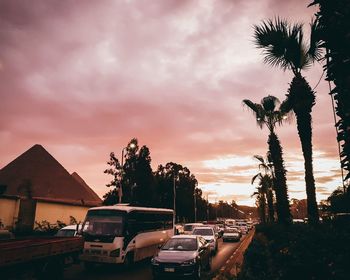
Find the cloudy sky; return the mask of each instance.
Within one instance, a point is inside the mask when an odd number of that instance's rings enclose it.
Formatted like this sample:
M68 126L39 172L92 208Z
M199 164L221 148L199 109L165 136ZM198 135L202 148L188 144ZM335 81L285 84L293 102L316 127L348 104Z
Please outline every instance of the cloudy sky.
M171 161L187 166L198 179L199 185L212 201L222 199L250 205L254 203L250 196L254 189L250 184L251 177L258 172L257 163L253 158L254 154L264 155L267 150L267 131L258 129L251 113L241 105L244 98L258 102L262 97L271 94L283 99L293 75L263 64L261 51L255 48L252 39L253 25L278 15L296 22L304 22L306 31L316 8L307 8L310 0L140 0L63 1L37 0L30 1L0 0L0 169L34 144L41 144L71 173L75 171L101 196L109 190L105 185L111 179L103 173L111 150L119 154L131 138L137 137L140 145L146 145L150 148L153 168ZM317 103L313 111L313 125L314 165L318 200L325 198L341 183L331 103L327 84L322 80L317 87ZM277 129L284 150L290 197L305 198L303 159L295 121ZM322 66L316 65L304 73L313 89L322 75Z

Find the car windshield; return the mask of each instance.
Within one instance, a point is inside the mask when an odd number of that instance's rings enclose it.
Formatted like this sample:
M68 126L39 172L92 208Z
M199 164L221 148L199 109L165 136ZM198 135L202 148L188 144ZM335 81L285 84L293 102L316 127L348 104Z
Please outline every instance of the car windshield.
M233 228L227 228L223 231L226 233L237 233L237 229Z
M64 230L59 230L56 235L56 236L61 237L71 237L75 235L75 230L72 230L66 229Z
M185 225L184 228L185 231L192 231L193 227L193 225Z
M173 238L169 240L168 240L161 249L161 250L178 251L196 251L197 249L197 240L194 238Z
M94 210L88 212L86 219L83 226L84 230L83 231L84 234L94 235L117 236L122 236L123 234L124 218L123 214L116 211L110 210Z
M213 230L209 228L196 228L193 230L193 234L195 235L199 235L206 236L213 235Z

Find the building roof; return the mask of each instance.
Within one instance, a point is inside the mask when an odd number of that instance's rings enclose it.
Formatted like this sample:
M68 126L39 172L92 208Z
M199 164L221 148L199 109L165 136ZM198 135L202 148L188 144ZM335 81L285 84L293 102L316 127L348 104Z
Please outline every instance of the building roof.
M0 170L0 185L2 185L4 190L1 195L8 196L31 197L40 201L54 202L74 205L91 206L96 206L101 205L101 200L97 195L84 181L76 172L70 175L68 171L49 153L42 146L37 144L32 147Z

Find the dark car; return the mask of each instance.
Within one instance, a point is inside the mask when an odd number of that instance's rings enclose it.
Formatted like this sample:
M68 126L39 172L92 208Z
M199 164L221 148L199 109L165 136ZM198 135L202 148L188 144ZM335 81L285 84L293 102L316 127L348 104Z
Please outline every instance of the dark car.
M226 227L223 234L223 242L230 241L239 241L241 237L241 234L238 229L230 227Z
M200 280L203 270L210 270L211 257L211 253L209 245L203 237L190 235L177 235L168 240L160 249L157 255L151 259L154 280L166 276L173 276L177 278L182 276L186 276Z

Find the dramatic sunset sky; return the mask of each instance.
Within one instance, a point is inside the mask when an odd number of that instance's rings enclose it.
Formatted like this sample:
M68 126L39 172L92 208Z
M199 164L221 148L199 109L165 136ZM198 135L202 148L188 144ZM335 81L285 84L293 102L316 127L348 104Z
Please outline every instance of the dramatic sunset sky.
M71 173L75 171L101 196L109 190L105 185L111 178L103 173L110 152L115 151L120 158L122 148L135 136L141 144L150 147L153 168L171 161L187 166L199 181L199 186L211 201L222 199L230 201L234 199L240 204L253 205L251 179L258 171L253 155L266 155L268 130L258 128L251 113L241 105L244 98L258 102L262 97L271 94L283 99L293 75L263 64L261 51L255 48L253 41L253 25L278 15L293 21L304 22L306 31L316 8L306 8L311 0L117 0L86 1L40 0L0 0L0 169L35 144L41 144ZM327 83L323 79L317 87L317 102L313 111L314 170L318 200L326 198L341 182L331 102ZM283 147L288 176L290 198L305 198L303 159L295 121L277 129ZM304 73L313 89L322 75L322 67L317 65Z

